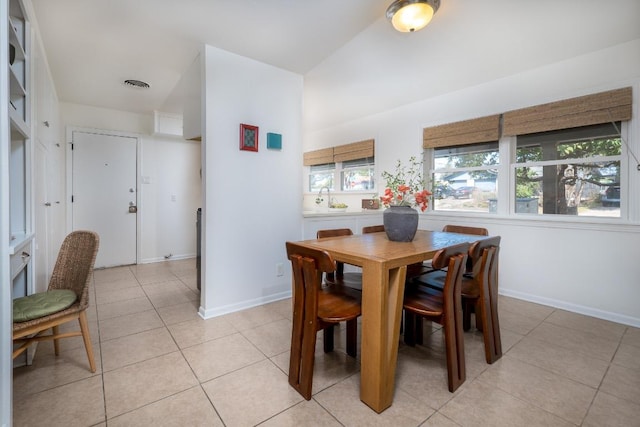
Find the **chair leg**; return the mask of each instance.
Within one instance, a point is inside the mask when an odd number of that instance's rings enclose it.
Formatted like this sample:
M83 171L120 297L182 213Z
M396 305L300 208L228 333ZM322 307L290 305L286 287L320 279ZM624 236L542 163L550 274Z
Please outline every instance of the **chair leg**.
M414 331L415 343L418 345L423 345L424 343L424 319L420 316L416 316L415 319L414 327Z
M354 320L347 321L347 354L350 356L355 358L357 354L357 319L352 319Z
M471 326L471 313L474 306L471 300L466 298L462 298L463 312L463 330L466 332L470 330ZM476 325L478 325L478 315L476 312Z
M86 351L90 367L90 371L93 373L96 372L96 368L94 358L88 323L85 310L79 313L79 322ZM58 340L54 340L54 345L56 348L56 353L57 355ZM54 330L58 328L55 326Z
M485 358L487 363L491 364L502 357L502 352L500 332L497 311L497 307L492 307L492 301L484 301L480 308L481 316L476 312L476 323L482 325L485 349Z
M303 338L304 329L302 324L302 320L298 318L300 314L294 306L294 317L292 327L290 357L288 375L288 380L290 385L300 393L300 375L302 360Z
M293 321L291 350L288 379L291 386L297 391L307 400L311 398L313 374L315 356L316 334L316 324L307 322L297 322Z
M54 352L55 356L58 356L59 354L59 339L54 339L53 342L54 348ZM57 325L52 327L52 335L55 336L59 335L59 326Z
M462 314L459 312L448 316L443 323L443 327L445 338L446 355L448 376L448 388L450 392L454 392L459 386L463 384L466 378L466 371L464 351L464 341L462 323Z
M326 353L332 352L334 349L334 327L335 326L331 325L326 327L323 331L324 351Z
M476 329L481 332L483 332L483 324L480 320L481 313L480 313L483 309L481 298L479 298L472 307L473 311L475 314L475 321Z
M416 315L406 310L404 312L405 323L404 330L404 341L406 345L411 346L415 346L415 331Z

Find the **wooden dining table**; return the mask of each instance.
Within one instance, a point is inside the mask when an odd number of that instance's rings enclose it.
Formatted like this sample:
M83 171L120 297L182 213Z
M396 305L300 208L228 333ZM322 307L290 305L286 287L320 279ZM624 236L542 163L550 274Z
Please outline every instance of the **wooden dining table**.
M389 240L384 232L301 241L296 244L327 251L335 260L361 267L363 275L362 302L361 376L360 389L360 399L379 414L392 405L395 386L395 376L405 281L407 265L431 259L438 250L456 244L476 241L486 237L482 236L434 231L418 230L412 242L394 242Z

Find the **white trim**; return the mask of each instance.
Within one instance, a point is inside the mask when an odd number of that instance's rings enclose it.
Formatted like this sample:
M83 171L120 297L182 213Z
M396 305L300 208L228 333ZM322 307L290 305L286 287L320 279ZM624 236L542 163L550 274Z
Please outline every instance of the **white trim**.
M617 218L613 218L587 217L579 217L581 221L576 221L574 216L562 216L526 214L502 215L486 213L460 212L452 211L432 211L434 212L421 213L419 217L425 221L431 219L449 220L453 218L457 220L466 220L470 222L480 222L488 224L513 225L528 228L553 228L587 230L610 231L630 233L640 233L640 229L637 223Z
M10 241L9 208L9 149L10 139L9 104L4 99L0 104L0 207L0 247L0 379L0 393L3 397L0 402L0 425L5 426L11 425L12 415L12 383L13 379L12 360L12 315L12 287L10 277L9 245L6 243ZM0 71L0 85L3 89L3 95L8 97L9 85L8 52L8 43L4 41L0 44L0 63L4 65ZM7 0L0 0L0 33L4 35L8 34L8 12L9 8Z
M291 291L287 291L251 300L242 301L234 304L218 307L214 309L206 310L201 306L198 313L204 320L235 312L259 306L289 298L293 295Z
M138 264L146 264L162 262L169 262L178 260L191 259L195 259L198 254L192 253L191 254L171 255L170 258L159 257L140 259L138 260Z
M570 312L581 314L639 328L640 326L640 318L638 318L617 313L605 311L568 302L538 296L526 293L505 289L501 289L498 294L502 295L555 308L563 309Z

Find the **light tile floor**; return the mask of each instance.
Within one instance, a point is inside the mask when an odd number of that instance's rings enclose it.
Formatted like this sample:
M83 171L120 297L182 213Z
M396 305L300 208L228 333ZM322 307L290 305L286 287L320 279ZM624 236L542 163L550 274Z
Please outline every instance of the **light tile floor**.
M413 348L400 344L394 404L378 415L359 400L359 361L344 354L344 331L337 331L337 351L325 355L318 344L312 400L306 402L287 382L291 319L290 299L207 320L196 315L199 302L194 259L96 270L89 317L98 371L90 374L82 341L76 338L63 341L60 357L54 357L50 343L41 344L32 366L14 369L14 426L431 426L640 426L640 329L630 327L501 296L499 302L504 357L492 365L485 364L481 333L465 333L467 380L454 394L448 392L442 333L437 325L425 328L425 345Z

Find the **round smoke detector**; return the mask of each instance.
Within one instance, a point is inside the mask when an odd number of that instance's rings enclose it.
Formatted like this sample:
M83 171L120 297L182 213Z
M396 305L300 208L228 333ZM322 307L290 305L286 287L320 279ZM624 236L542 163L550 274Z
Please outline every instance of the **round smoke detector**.
M151 86L147 83L139 80L129 79L124 81L124 84L127 86L143 89L151 88L149 87Z

